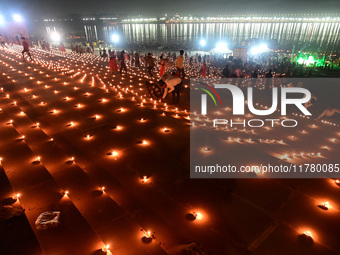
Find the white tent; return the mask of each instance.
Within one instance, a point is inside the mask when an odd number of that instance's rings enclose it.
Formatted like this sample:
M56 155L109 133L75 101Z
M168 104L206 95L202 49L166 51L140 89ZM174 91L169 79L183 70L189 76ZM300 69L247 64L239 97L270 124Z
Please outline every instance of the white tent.
M223 49L219 48L215 48L209 51L210 54L231 54L233 51L227 48Z

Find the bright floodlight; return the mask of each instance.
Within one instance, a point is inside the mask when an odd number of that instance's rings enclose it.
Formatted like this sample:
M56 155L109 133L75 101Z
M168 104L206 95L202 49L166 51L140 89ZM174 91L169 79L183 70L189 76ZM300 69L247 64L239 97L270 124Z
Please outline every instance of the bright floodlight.
M253 47L250 49L250 53L253 55L256 55L260 53L261 52L259 48L260 47L253 46L255 47Z
M268 49L268 48L267 44L263 43L258 46L260 47L258 47L261 52L267 51Z
M13 19L14 21L19 23L20 22L24 21L23 20L22 16L18 14L13 14Z
M113 34L112 36L112 40L115 44L116 43L119 41L119 36L117 34Z
M257 46L252 47L250 50L250 54L255 55L262 53L267 52L269 49L267 45L268 44L263 43Z
M200 46L204 47L206 44L206 40L202 39L200 41Z
M227 44L224 42L219 42L216 47L216 50L219 52L223 53L228 51Z
M5 22L5 20L3 16L1 14L0 17L0 25L3 25Z
M51 40L54 42L60 42L61 38L60 34L56 32L52 32L50 36Z

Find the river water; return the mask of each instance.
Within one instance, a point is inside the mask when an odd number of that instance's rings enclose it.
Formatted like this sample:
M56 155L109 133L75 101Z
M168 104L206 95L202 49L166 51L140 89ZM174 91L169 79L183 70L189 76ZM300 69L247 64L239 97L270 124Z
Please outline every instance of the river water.
M323 23L311 22L266 22L223 22L219 23L188 23L166 24L125 24L105 25L98 29L102 29L102 35L105 41L110 41L111 36L115 33L119 34L125 44L139 44L180 45L194 47L200 47L199 43L203 38L207 43L206 48L214 48L217 43L222 41L227 43L230 48L236 46L248 46L254 43L263 42L268 44L273 48L281 48L290 49L295 45L297 49L306 48L334 50L338 48L339 41L340 23L336 22Z

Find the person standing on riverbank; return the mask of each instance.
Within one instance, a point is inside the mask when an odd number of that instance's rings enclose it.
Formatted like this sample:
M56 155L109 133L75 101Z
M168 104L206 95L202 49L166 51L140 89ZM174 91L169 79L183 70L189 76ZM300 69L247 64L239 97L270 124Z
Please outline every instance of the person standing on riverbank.
M201 70L202 77L205 78L206 78L207 72L207 67L206 62L203 62Z
M177 71L181 76L183 80L185 75L184 70L184 58L183 53L184 55L184 50L180 50L180 54L177 58L176 61L176 65Z
M103 58L107 58L108 57L105 47L103 50L102 56Z
M268 69L270 70L265 74L265 86L264 88L265 90L270 88L272 84L272 77L273 79L272 69Z
M165 71L165 67L166 63L162 54L160 57L160 63L159 61L160 66L160 70L159 77L162 77L164 75Z
M117 61L116 58L115 51L108 50L110 51L109 52L110 62L109 60L111 74L119 72L118 71Z
M8 48L5 43L5 41L2 35L0 33L0 43L3 48Z
M137 51L136 50L135 57L135 67L141 68L140 67L140 57Z
M148 53L147 57L146 58L146 62L148 71L151 77L153 77L153 75L152 71L155 65L154 60L151 54L152 53Z
M125 52L126 51L122 50L119 58L120 68L120 74L122 74L122 71L124 68L125 72L126 73L127 73L127 69L125 61Z
M29 49L29 45L25 38L26 37L21 37L23 47L22 56L24 58L25 58L24 55L24 53L28 53L27 54L33 62L33 59L30 53Z
M63 43L61 42L60 41L59 47L59 51L64 52L65 52L65 48Z

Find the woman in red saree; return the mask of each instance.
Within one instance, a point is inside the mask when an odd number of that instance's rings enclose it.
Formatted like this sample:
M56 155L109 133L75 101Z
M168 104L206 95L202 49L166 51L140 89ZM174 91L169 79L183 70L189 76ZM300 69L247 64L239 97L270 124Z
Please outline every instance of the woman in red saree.
M160 67L160 71L159 76L162 77L164 75L165 71L165 67L166 63L163 57L163 55L161 55L160 58L160 63L159 61Z
M202 77L206 78L207 72L207 67L206 62L203 62L203 64L201 70Z
M110 67L111 73L117 73L118 71L117 59L116 58L115 51L110 51L109 54L110 59L109 64L110 62Z

